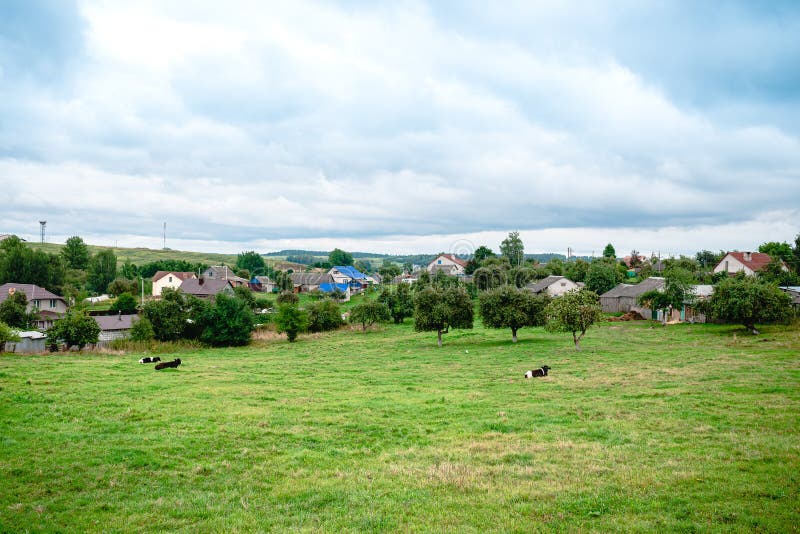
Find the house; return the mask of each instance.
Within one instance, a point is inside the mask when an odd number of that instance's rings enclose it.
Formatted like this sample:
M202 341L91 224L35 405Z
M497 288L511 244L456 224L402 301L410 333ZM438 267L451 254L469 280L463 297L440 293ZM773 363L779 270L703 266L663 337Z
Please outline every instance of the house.
M38 312L37 328L45 329L50 327L54 322L67 312L68 306L65 299L45 289L33 284L27 284L7 283L0 286L0 303L4 302L8 297L18 291L23 292L26 296L28 304L26 311L30 313L34 311Z
M275 283L269 278L271 277L264 275L266 276L253 276L249 282L249 286L252 291L260 292L264 292L271 293L275 288Z
M291 273L290 276L292 280L294 293L302 293L312 291L319 289L320 285L327 283L331 284L335 282L334 278L329 273L311 272L302 272L300 273Z
M184 280L191 278L197 278L196 273L192 272L164 271L157 271L154 275L152 281L152 295L155 297L160 297L164 288L178 289Z
M281 271L286 272L290 271L295 272L303 272L308 266L303 264L293 262L283 261L275 264L274 269L277 271Z
M45 352L47 336L43 333L38 331L21 331L17 333L20 339L18 342L6 342L3 350L6 352L17 353L36 353Z
M560 296L569 291L579 289L579 285L563 276L550 275L534 283L528 284L525 288L535 294L545 293L552 297Z
M600 302L603 312L608 313L623 313L631 311L636 311L646 318L656 318L651 310L639 305L637 301L640 296L645 293L652 290L662 290L665 285L665 279L661 277L650 277L637 284L620 284L599 296Z
M367 276L351 266L335 266L327 273L332 277L334 282L338 284L349 284L353 291L364 289L369 283L367 279Z
M770 262L772 258L766 253L754 252L728 252L713 269L713 273L724 272L734 274L743 271L746 275L751 276L766 267ZM783 270L788 270L784 264Z
M464 275L467 265L467 261L460 258L453 254L441 254L428 264L427 271L433 275L440 270L445 272L446 275L457 276Z
M230 281L222 279L211 279L200 277L202 278L190 278L183 281L179 289L187 295L191 295L205 299L211 299L218 294L222 292L228 294L233 294L233 287Z
M232 287L246 286L249 281L236 275L233 270L226 266L212 266L205 270L202 274L203 277L207 279L224 280L229 281Z
M116 315L92 316L100 328L100 332L98 340L100 343L127 337L132 327L133 323L139 317L135 314L128 314L124 315L120 313Z
M342 301L345 302L349 301L351 297L351 290L349 284L327 283L322 283L318 288L321 292L331 294L338 291L343 295Z
M779 288L788 294L792 297L792 305L796 310L800 310L800 286L783 286Z

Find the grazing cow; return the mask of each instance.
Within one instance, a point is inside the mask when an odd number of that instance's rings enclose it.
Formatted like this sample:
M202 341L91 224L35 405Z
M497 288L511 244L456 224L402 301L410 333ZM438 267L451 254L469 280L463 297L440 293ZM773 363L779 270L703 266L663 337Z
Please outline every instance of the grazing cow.
M157 357L145 357L139 360L140 365L141 364L150 363L160 362L161 361L160 357L155 356Z
M177 368L181 363L181 362L180 358L178 358L174 360L169 362L163 362L159 363L155 366L155 370L159 370L167 368Z
M541 377L547 376L550 369L550 367L546 365L540 367L542 368L526 371L524 375L526 378Z

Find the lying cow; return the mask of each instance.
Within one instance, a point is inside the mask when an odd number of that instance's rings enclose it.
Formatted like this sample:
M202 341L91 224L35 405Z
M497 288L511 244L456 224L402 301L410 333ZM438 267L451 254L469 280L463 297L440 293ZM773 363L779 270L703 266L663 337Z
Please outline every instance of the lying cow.
M532 370L526 371L524 375L526 378L541 377L547 376L550 369L550 366L545 365L540 368Z
M159 363L155 366L155 370L159 370L167 368L177 368L181 363L181 362L180 358L178 358L174 360L169 362L163 362Z
M157 357L145 357L139 360L139 363L142 364L159 362L161 361L160 357L155 356Z

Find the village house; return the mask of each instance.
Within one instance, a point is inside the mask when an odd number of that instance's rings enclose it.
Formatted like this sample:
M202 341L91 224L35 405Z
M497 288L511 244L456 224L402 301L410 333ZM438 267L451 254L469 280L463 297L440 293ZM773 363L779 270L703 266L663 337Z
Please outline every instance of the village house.
M323 272L304 272L300 273L291 273L290 275L293 285L293 291L296 293L303 293L318 290L322 284L331 284L335 282L334 278L330 274Z
M260 292L264 292L271 293L275 288L275 283L271 280L269 276L263 275L265 276L253 276L249 282L249 286L252 291Z
M348 284L353 291L363 290L369 283L366 275L355 268L351 266L334 266L328 273L333 279L334 283L341 284Z
M341 300L344 302L348 302L351 297L351 290L349 284L323 283L317 288L322 292L328 294L332 294L338 291L342 296Z
M233 270L226 266L212 266L205 270L202 274L203 277L207 279L224 280L230 282L231 286L234 287L244 286L248 285L248 280L245 279L236 275Z
M746 276L751 276L766 267L770 262L772 258L766 253L754 252L728 252L713 269L713 273L724 272L731 274L740 272L744 272ZM784 264L781 269L788 270Z
M431 275L435 275L438 271L442 271L446 274L452 276L460 276L465 274L465 270L467 266L467 261L460 258L453 254L441 254L428 264L427 269Z
M191 278L197 278L197 275L193 272L161 271L157 271L154 275L152 281L152 295L155 297L160 297L164 288L178 289L184 280Z
M192 278L184 280L179 289L187 295L192 295L204 299L211 299L220 293L233 294L233 286L230 281L222 279L209 279L201 277L202 278Z
M563 276L550 275L538 281L527 285L525 288L535 294L545 293L552 297L560 296L569 291L578 289L581 287L574 282Z
M128 336L132 327L133 323L139 317L135 314L119 314L114 315L94 316L92 317L97 323L101 330L97 341L101 343L124 338Z
M27 284L7 283L0 286L0 303L4 302L8 297L18 291L24 293L27 299L27 312L30 313L35 311L39 314L36 323L37 328L44 329L48 328L68 310L68 305L65 299L45 289L33 284Z
M662 290L665 285L665 279L661 277L650 277L637 284L620 284L599 296L601 306L604 313L626 313L630 311L637 312L647 319L656 318L653 314L652 310L644 307L638 303L638 298L643 294L652 290Z

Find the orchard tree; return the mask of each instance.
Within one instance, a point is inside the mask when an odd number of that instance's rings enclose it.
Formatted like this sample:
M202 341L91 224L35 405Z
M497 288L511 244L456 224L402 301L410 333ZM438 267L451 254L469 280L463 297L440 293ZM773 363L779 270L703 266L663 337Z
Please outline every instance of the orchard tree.
M296 305L288 304L282 304L278 307L278 311L274 318L278 333L286 333L289 342L294 342L297 338L298 334L307 331L309 322L308 315L305 311L299 309Z
M146 317L141 317L134 320L130 331L129 338L133 341L140 341L144 342L153 340L155 336L152 324L150 322Z
M207 309L202 321L204 327L200 337L200 341L213 346L241 346L249 343L255 321L250 306L246 301L235 296L229 296L219 292L214 299L214 304Z
M616 259L616 254L615 249L611 243L608 243L605 247L603 251L603 257L605 258Z
M117 266L116 268L117 259L114 253L111 249L104 249L92 257L89 261L87 276L87 284L90 289L98 293L105 292L111 282L115 279L117 272Z
M455 287L444 289L429 287L419 290L415 297L414 327L416 332L437 331L438 347L442 347L442 333L448 333L450 328L471 329L473 325L474 315L473 304L468 294L463 288Z
M717 284L711 297L706 303L705 309L712 317L731 323L737 323L743 325L754 334L759 334L755 324L776 323L781 323L789 321L792 315L791 304L791 297L774 285L763 282L754 277L738 276L725 279Z
M598 294L603 294L616 286L620 278L616 265L610 263L605 261L593 261L589 267L585 279L586 288Z
M47 330L47 335L50 341L63 341L69 347L76 345L81 349L88 344L97 343L101 329L97 322L84 311L71 310L62 318L56 321L52 327Z
M546 296L537 296L527 290L508 285L484 292L479 296L479 306L484 325L490 328L510 328L512 333L512 342L516 343L518 330L524 327L541 326L545 324L544 310L549 300Z
M391 315L389 309L386 304L376 300L367 300L355 306L351 309L349 319L351 323L361 324L362 331L366 332L367 328L378 322L386 322L391 319Z
M333 249L329 254L328 260L332 266L353 266L353 256L349 253L337 248Z
M598 297L596 293L585 289L580 289L567 292L561 296L553 299L547 306L545 310L546 320L546 327L549 331L558 332L568 332L572 334L576 350L580 351L580 342L589 327L602 318L602 310L598 302Z
M125 314L132 314L137 312L137 303L135 297L131 293L125 292L120 294L112 305L110 310L114 312L119 312Z
M25 293L21 291L15 291L6 298L0 305L0 321L11 327L25 329L30 327L35 319L35 312L28 313L27 309L28 303Z
M518 267L522 265L524 260L524 246L518 232L514 231L509 233L508 237L501 242L500 249L502 254L508 261L512 267Z
M400 275L402 272L401 268L395 263L390 261L391 260L386 259L381 266L378 271L384 281L389 281Z
M188 316L185 307L186 302L181 292L165 287L161 299L149 301L144 307L143 315L150 322L154 332L155 339L162 341L173 341L183 337Z
M402 324L405 318L413 315L414 311L414 301L409 284L401 283L393 288L385 287L378 297L378 301L386 305L395 324Z
M335 330L343 324L340 307L337 303L329 299L325 299L311 304L307 309L309 318L308 329L311 333Z
M581 258L567 263L564 274L567 278L574 282L584 282L589 270L590 264Z
M759 252L768 254L773 259L779 259L788 262L792 260L794 255L791 245L785 242L767 242L759 245Z
M115 278L107 287L107 292L114 297L126 292L132 294L137 292L138 286L137 281L121 278Z
M69 268L76 269L86 270L89 263L90 255L88 247L81 237L77 236L72 236L66 240L65 246L62 248L61 253Z
M251 274L255 274L258 272L264 273L266 270L266 264L263 257L254 251L245 251L247 252L242 252L237 255L236 266L237 270L246 270Z

